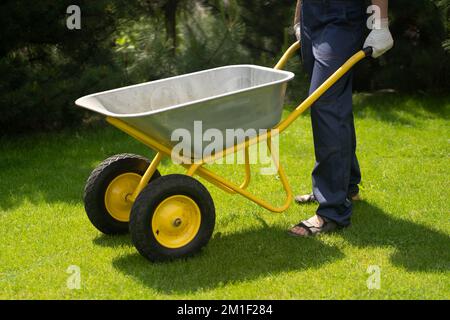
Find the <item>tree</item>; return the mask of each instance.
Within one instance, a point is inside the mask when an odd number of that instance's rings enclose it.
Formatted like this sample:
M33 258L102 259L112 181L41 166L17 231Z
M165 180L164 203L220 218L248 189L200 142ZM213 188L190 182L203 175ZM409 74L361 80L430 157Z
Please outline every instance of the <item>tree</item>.
M145 10L151 15L164 15L164 20L165 28L167 38L170 39L172 47L173 53L174 54L176 53L177 45L177 17L180 10L185 9L191 7L193 2L195 5L195 1L179 0L145 0L141 1L138 1L138 6L140 6Z
M116 10L107 0L83 1L78 2L82 8L82 30L68 30L66 26L66 9L73 1L41 0L38 5L22 0L4 0L0 6L0 18L2 22L0 37L2 44L0 51L0 70L2 77L0 88L0 106L2 114L0 118L0 133L22 132L31 130L60 128L67 125L78 123L83 114L73 107L73 101L82 94L111 87L119 83L120 69L114 64L111 36L115 30L117 21Z
M446 38L448 30L443 15L442 9L437 6L437 0L417 0L413 1L403 0L390 1L390 28L395 41L394 48L379 59L371 59L357 66L357 71L355 75L355 89L362 91L370 91L387 88L409 93L438 91L443 92L449 90L450 80L450 56L444 49L442 45Z
M238 0L237 2L241 10L241 18L246 27L246 35L242 43L252 51L255 56L265 53L274 56L278 54L286 43L286 30L292 27L292 23L294 18L295 8L295 1L289 0L269 0L265 1L255 0ZM290 41L294 41L293 37Z
M446 27L447 31L447 37L443 44L444 49L448 52L450 52L450 0L434 0L434 1L439 9L440 9L442 13L441 18L443 22L443 23Z

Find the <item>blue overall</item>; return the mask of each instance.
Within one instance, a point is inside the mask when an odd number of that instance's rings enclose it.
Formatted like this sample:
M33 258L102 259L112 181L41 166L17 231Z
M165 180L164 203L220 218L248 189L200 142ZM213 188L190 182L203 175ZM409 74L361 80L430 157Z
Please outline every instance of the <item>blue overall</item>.
M348 195L358 193L358 185L362 179L356 153L356 140L352 104L352 73L350 72L341 79L320 98L311 108L311 114L316 162L312 175L313 192L319 203L317 215L331 219L342 226L349 226L351 218L352 204ZM364 0L303 0L301 12L302 48L303 65L311 79L310 94L314 91L350 57L362 48L366 17L366 8Z

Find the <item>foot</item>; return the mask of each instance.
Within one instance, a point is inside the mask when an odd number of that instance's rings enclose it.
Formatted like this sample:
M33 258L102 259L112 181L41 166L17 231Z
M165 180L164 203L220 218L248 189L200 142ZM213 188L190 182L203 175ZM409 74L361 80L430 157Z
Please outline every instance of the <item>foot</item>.
M313 193L310 194L304 195L299 195L295 197L295 201L297 204L301 204L316 203L318 202ZM349 194L348 197L352 201L360 201L362 200L358 192L355 194Z
M352 201L360 201L362 200L359 194L359 190L360 190L359 186L355 185L351 185L350 187L349 185L348 198Z
M299 204L304 204L317 202L317 201L313 193L305 195L300 195L295 197L295 202Z
M300 223L289 230L288 233L293 236L298 237L308 237L323 233L327 233L332 232L340 228L335 222L328 219L315 215L309 219Z
M350 201L362 201L362 199L360 195L359 194L358 192L357 194L353 195L350 197L348 197L352 200Z

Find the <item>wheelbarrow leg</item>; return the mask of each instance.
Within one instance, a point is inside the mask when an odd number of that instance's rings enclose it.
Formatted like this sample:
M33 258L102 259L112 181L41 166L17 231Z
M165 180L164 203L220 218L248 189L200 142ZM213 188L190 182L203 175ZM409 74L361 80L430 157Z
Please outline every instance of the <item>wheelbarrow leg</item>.
M246 146L245 149L245 179L243 183L241 184L240 188L245 190L249 186L251 179L250 157L249 152L249 146Z
M160 152L158 152L150 165L141 180L138 186L131 196L130 194L130 196L126 199L129 201L134 202L138 196L146 186L147 186L161 161L164 155Z

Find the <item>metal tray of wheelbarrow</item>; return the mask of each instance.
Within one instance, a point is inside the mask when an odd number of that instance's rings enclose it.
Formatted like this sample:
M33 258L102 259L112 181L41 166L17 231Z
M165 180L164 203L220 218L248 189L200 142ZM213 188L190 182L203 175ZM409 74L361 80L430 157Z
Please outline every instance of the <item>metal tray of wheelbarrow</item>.
M77 105L103 115L120 119L170 148L180 144L179 140L173 141L172 135L176 129L184 129L194 137L194 128L199 129L200 120L202 132L211 129L219 130L226 137L227 130L241 129L251 134L238 136L235 141L223 141L223 148L231 147L236 143L241 143L243 139L250 138L252 131L258 132L262 129L271 129L281 121L284 98L288 81L294 77L294 73L252 65L232 65L174 77L90 95L81 98L76 101ZM180 143L190 143L191 150L197 155L201 155L207 144L203 139L201 144L184 141Z

